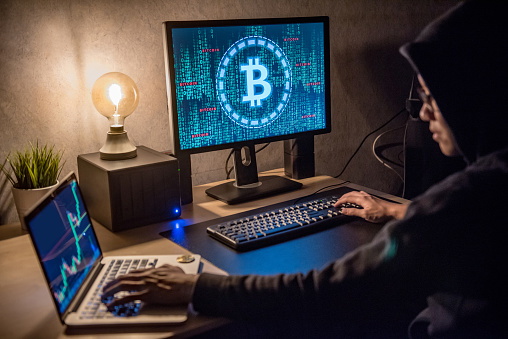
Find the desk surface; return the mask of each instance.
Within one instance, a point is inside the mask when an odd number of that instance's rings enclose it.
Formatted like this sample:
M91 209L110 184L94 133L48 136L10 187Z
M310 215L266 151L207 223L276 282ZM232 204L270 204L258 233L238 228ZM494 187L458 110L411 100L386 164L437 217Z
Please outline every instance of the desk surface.
M213 264L233 275L253 274L268 275L283 273L305 273L315 269L320 269L342 257L350 251L370 241L380 229L381 225L367 222L360 218L343 217L330 222L312 233L245 252L239 252L222 243L211 238L207 232L207 227L231 220L231 216L228 216L170 230L161 234L173 242L182 246L195 253L199 253ZM295 200L291 199L275 205L270 205L255 210L251 210L235 215L235 218L242 218L255 214L264 213L272 210L286 207L294 204ZM299 203L332 195L340 196L353 190L349 187L341 186L299 200Z
M19 235L18 224L0 226L0 244L0 338L42 337L47 338L64 337L95 338L140 338L188 337L208 330L226 323L227 320L193 314L184 325L160 327L154 330L139 328L127 333L123 330L118 331L90 330L70 333L61 324L58 318L35 253L28 235L21 235L6 240L6 235ZM182 207L182 215L180 219L146 226L130 230L114 233L102 226L94 223L101 247L105 255L128 254L172 254L189 253L186 249L160 236L160 232L193 224L258 208L310 194L323 187L333 184L341 183L343 181L324 176L302 179L303 189L276 196L237 205L228 205L206 196L205 190L217 183L198 186L193 189L194 203ZM406 200L348 183L348 186L357 189L362 189L370 193L400 202ZM208 262L205 257L203 261L203 272L225 274L225 272ZM267 175L282 174L282 170L266 171Z

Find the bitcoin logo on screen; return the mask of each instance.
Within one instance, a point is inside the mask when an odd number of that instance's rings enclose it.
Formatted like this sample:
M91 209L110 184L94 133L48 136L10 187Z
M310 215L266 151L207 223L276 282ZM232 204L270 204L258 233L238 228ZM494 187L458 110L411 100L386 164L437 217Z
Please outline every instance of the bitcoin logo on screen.
M240 39L230 46L222 58L218 68L216 78L217 96L223 111L231 120L242 127L251 128L258 128L266 126L275 121L284 111L290 99L292 86L292 80L290 63L282 49L274 42L268 38L257 36L251 36Z
M250 106L253 107L257 106L261 106L261 100L267 99L270 95L272 91L272 87L270 83L266 80L268 76L268 72L267 68L259 63L259 58L248 58L248 65L241 65L240 70L246 73L246 79L247 95L242 96L242 102L250 101ZM262 87L262 93L256 90ZM255 74L260 75L255 78Z

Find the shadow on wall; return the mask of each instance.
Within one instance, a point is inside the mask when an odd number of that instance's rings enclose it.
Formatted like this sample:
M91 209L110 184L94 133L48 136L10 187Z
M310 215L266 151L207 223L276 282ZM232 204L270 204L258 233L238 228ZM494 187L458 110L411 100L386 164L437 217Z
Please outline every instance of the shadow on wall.
M393 44L378 46L372 46L364 50L361 56L366 66L366 72L362 79L370 82L377 96L375 102L379 103L378 107L373 107L367 119L367 125L371 131L377 128L390 118L405 108L405 102L410 94L413 72L412 68L400 54L398 49L407 41L401 41ZM386 131L390 131L377 140L376 148L381 151L377 155L386 155L385 163L390 164L391 170L376 159L377 163L375 169L384 174L368 180L382 180L382 182L368 182L373 187L379 187L380 190L389 192L396 195L402 196L405 190L404 185L404 128L408 118L408 113L404 112L393 121L381 130L373 135L368 148L372 162L376 157L370 152L372 143L377 136Z
M399 54L399 48L407 41L400 41L400 42L387 45L376 46L372 46L363 50L360 56L365 66L365 72L361 78L364 82L365 89L369 86L374 90L381 104L385 104L386 108L397 107L403 108L405 105L405 100L409 95L413 73L412 69L405 59ZM385 108L382 112L385 112L388 117L397 112L387 112Z
M334 109L337 113L332 121L332 133L338 133L347 136L339 138L344 141L344 145L334 145L334 152L340 156L340 162L336 172L340 171L365 136L382 125L405 107L405 100L409 94L413 73L410 67L398 52L398 48L404 43L402 41L376 46L368 46L359 50L347 49L334 55L333 61L335 63L336 75L340 88L337 97L334 97ZM372 153L372 144L377 135L385 131L404 125L408 115L403 113L385 127L368 138L341 177L359 184L394 194L400 194L402 190L402 182L400 178L401 170L396 173L390 170L378 161ZM390 155L395 154L395 158L390 160L397 162L398 155L402 150L403 128L401 130L380 139L377 144L386 154L388 145L392 144L398 149L390 150ZM365 172L365 168L372 169Z

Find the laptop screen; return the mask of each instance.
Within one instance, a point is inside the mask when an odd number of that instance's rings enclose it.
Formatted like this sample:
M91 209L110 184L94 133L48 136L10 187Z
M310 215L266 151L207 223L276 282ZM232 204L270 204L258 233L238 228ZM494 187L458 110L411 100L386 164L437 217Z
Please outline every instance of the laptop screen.
M74 175L72 174L64 183L29 215L26 220L38 255L41 262L53 296L60 314L65 312L94 264L101 256L101 252Z

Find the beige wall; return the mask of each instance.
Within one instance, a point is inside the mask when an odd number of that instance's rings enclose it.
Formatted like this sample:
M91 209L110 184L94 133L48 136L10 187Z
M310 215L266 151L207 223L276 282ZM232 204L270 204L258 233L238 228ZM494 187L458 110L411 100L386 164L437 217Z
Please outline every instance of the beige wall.
M336 175L364 136L402 108L410 87L411 69L398 53L398 47L415 36L427 22L453 5L457 1L363 0L315 0L305 1L277 0L52 0L0 0L0 161L4 159L9 151L22 148L30 141L54 144L65 151L65 172L77 170L76 158L78 154L96 152L103 144L108 127L107 120L94 109L90 94L94 81L105 72L118 71L127 74L137 83L140 93L140 102L136 112L125 121L132 142L162 151L169 148L169 129L163 57L161 22L169 20L187 20L330 15L331 37L331 79L332 85L333 133L316 137L316 159L318 173ZM400 189L400 179L374 159L370 152L370 145L365 145L342 177L373 188L396 194ZM194 183L201 183L225 179L224 164L228 151L193 156ZM0 224L17 221L8 183L0 176ZM261 170L282 167L282 146L281 142L270 145L258 158ZM404 123L404 119L399 119L393 126Z

